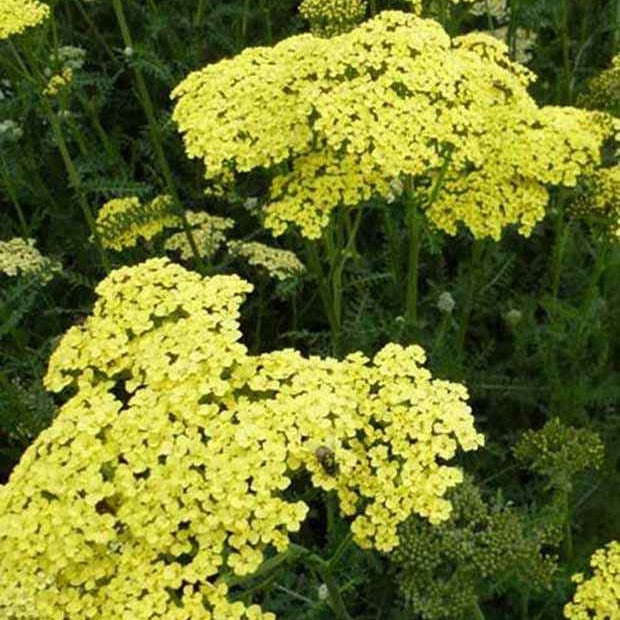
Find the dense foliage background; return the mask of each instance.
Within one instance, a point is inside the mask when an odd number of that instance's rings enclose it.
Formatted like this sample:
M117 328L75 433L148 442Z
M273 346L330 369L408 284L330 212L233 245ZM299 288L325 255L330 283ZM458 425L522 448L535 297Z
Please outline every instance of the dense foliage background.
M408 542L394 558L349 549L338 571L342 595L353 618L461 618L449 603L462 589L472 587L479 598L478 617L557 619L573 591L569 575L584 569L593 550L620 536L620 246L601 221L567 208L582 189L569 196L556 190L546 218L527 239L509 230L500 241L474 240L465 229L452 238L427 226L422 238L416 323L403 318L403 280L408 248L404 209L370 201L352 247L341 248L335 260L327 242L313 249L293 230L274 241L240 196L265 191L258 177L242 179L239 195L205 196L202 164L187 157L171 116L170 91L192 70L234 55L249 46L268 45L308 29L295 0L155 0L122 2L126 22L119 22L114 1L65 0L54 5L54 20L0 44L0 122L11 119L19 130L0 124L0 239L33 238L42 254L60 262L63 269L48 279L0 274L0 482L6 482L24 450L54 418L58 403L41 386L48 359L60 336L91 311L94 287L110 268L135 263L162 252L156 241L120 252L99 252L88 222L109 199L131 195L147 201L159 194L176 192L186 208L234 218L237 239L256 240L293 251L307 266L315 259L327 278L338 272L338 321L329 320L316 269L280 281L227 254L216 254L203 273L240 273L257 287L243 309L244 340L253 353L292 346L306 353L342 356L358 349L371 355L387 342L420 343L427 351L432 374L467 385L478 429L486 435L486 447L461 460L471 478L454 496L463 513L439 535L419 521L408 524ZM514 53L520 28L536 35L526 64L539 78L531 90L540 104L598 106L619 113L620 78L600 102L589 91L590 80L609 66L620 47L620 5L614 0L510 0L506 34ZM291 566L262 583L251 582L261 594L261 605L285 618L334 618L316 573ZM440 0L426 8L453 34L499 27L488 14L472 14L464 4L447 9ZM58 54L59 45L80 48L70 84L53 97L41 95L41 77L57 73L68 64ZM324 539L325 519L318 503L302 533L317 550L335 546ZM546 450L518 441L525 431L538 429L547 428ZM559 568L547 579L544 566L530 566L534 555L556 554ZM454 553L464 537L484 530L489 538ZM424 572L424 558L448 557L440 573ZM397 213L389 239L382 225L388 207ZM375 1L369 11L407 7L407 3ZM454 578L449 588L432 594L434 580ZM532 542L530 535L537 528L555 531ZM596 433L605 447L602 457L593 436L573 429ZM542 464L549 449L558 457ZM198 269L190 257L178 261ZM477 567L474 575L461 567L468 564Z

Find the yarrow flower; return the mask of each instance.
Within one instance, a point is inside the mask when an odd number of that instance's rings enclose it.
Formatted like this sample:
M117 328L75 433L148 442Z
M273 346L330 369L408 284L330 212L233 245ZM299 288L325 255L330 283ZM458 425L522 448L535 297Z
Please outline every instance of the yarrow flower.
M536 46L537 36L536 32L518 27L514 33L514 48L513 52L514 58L518 63L527 64L532 58L532 49ZM488 31L488 34L500 40L508 43L507 39L509 32L508 26L504 26Z
M164 259L152 259L137 266L115 270L97 288L98 299L88 320L69 329L51 358L45 384L56 393L71 385L72 393L51 426L40 434L0 491L0 615L10 617L70 617L274 619L274 615L228 599L227 574L247 575L258 569L268 548L287 549L289 532L297 532L309 508L285 491L298 471L306 470L317 488L335 492L359 545L388 551L398 545L397 526L414 512L436 524L449 517L451 506L443 494L462 480L461 470L447 463L460 450L475 450L484 440L475 430L464 386L436 379L423 366L425 353L418 346L387 345L371 359L357 352L341 360L304 356L291 349L251 356L240 342L239 305L251 286L236 276L202 277Z
M19 141L23 135L23 130L15 121L8 119L0 122L0 144L4 143L8 143L15 142Z
M73 80L74 72L71 67L65 67L58 73L52 75L49 79L43 91L43 94L50 97L55 97L62 91L69 87Z
M150 240L166 228L179 225L179 217L172 212L172 199L166 195L159 195L149 203L143 204L138 197L126 197L112 199L104 204L97 215L96 226L104 247L120 251L125 248L134 247L139 239Z
M313 34L323 37L329 37L349 31L365 18L367 7L366 0L303 0L299 8L299 12L309 23Z
M281 281L292 277L301 275L305 270L305 266L293 252L288 250L272 247L262 243L256 242L251 242L229 241L228 246L229 250L234 254L243 258L251 265L264 269L269 275Z
M455 301L450 292L444 291L439 295L437 303L437 307L442 313L447 314L451 314L453 311L456 305Z
M502 22L509 16L509 8L507 4L507 0L478 0L473 2L468 10L474 15L479 16L489 16L501 22Z
M477 237L499 237L506 226L515 225L526 235L545 214L549 185L575 186L578 176L599 164L601 145L608 132L595 114L572 108L538 107L526 90L533 77L527 69L509 60L506 44L477 32L451 39L437 22L397 11L386 11L352 31L326 40L307 34L291 37L270 48L254 48L190 74L172 93L177 102L173 116L184 138L187 155L204 160L206 178L215 188L231 181L236 174L264 168L273 176L264 211L266 226L279 235L292 223L307 237L317 238L336 207L354 207L376 195L393 201L393 180L410 179L432 224L452 235L462 222Z
M58 48L57 55L53 54L51 58L52 62L58 62L62 68L69 68L73 70L80 70L84 65L86 56L86 52L82 47L68 46L62 46Z
M597 550L590 559L590 565L594 571L591 578L584 580L583 574L575 574L572 579L578 586L571 602L567 603L564 608L564 616L570 620L618 620L620 616L620 542L612 541L604 548Z
M0 272L12 277L21 276L31 276L39 279L43 282L47 282L53 278L55 273L60 272L62 268L59 261L44 256L35 248L35 239L25 239L18 237L5 241L0 241Z
M187 211L186 215L188 223L191 229L191 233L201 256L211 259L227 239L227 231L233 228L235 223L233 219L209 214L204 212L193 212ZM165 249L171 252L178 252L181 257L186 260L193 258L193 252L187 236L184 232L176 232L167 239L164 245Z
M49 15L50 10L48 6L36 0L2 0L0 7L0 40L6 39L11 36L22 33L27 29L37 25L44 21Z

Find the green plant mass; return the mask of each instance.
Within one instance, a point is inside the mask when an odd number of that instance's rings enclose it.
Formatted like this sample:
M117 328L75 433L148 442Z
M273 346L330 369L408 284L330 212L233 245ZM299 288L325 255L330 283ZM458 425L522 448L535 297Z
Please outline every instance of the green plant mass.
M559 620L620 620L620 3L612 0L0 0L0 468L0 620Z

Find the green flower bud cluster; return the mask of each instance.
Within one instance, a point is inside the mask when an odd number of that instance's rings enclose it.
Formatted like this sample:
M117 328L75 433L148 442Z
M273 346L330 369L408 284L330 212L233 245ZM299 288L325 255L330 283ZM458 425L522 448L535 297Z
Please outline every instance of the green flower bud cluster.
M542 544L536 530L531 528L528 515L498 500L490 502L484 500L479 490L469 478L463 484L449 493L453 508L450 520L433 527L413 515L399 529L400 545L391 556L398 569L400 589L409 608L426 620L470 618L475 605L491 588L495 593L507 587L507 579L526 579L530 589L541 590L548 587L555 568L554 558L543 555L541 550Z
M581 107L606 111L616 114L620 113L620 53L612 59L611 66L590 80L585 91L577 98L577 104Z
M349 31L365 18L367 7L365 0L304 0L299 7L300 14L309 22L312 33L322 37L331 37Z
M549 478L553 487L569 490L571 486L571 480L578 474L588 469L601 467L604 454L604 446L597 434L587 429L577 429L563 425L557 417L546 423L539 431L526 431L513 449L514 458L533 472Z

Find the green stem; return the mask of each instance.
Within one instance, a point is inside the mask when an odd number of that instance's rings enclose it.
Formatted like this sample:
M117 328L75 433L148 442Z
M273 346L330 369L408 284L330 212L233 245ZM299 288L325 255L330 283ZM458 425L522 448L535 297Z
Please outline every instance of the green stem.
M5 160L3 156L0 159L2 166L2 174L3 180L12 203L15 209L24 238L29 238L30 232L26 219L20 205L17 192L12 179Z
M133 71L139 99L145 113L152 142L157 162L164 179L167 189L175 204L187 239L193 255L199 269L204 272L204 263L194 238L176 187L173 174L166 157L158 121L153 103L141 70L134 65ZM121 0L112 0L115 13L125 46L133 48L133 43L130 31L124 12Z
M75 0L75 4L87 25L106 53L111 60L116 61L115 55L100 32L95 23L88 13L86 9L84 8L81 0Z
M353 254L353 250L359 228L361 223L363 211L363 207L359 206L357 209L355 220L349 232L347 241L343 248L342 239L343 234L342 227L343 218L345 214L339 213L336 238L337 238L336 251L330 258L331 265L330 276L329 275L332 294L333 314L340 330L342 324L343 312L343 274L346 264ZM339 353L339 341L335 353Z
M343 599L337 582L330 569L324 564L316 565L316 569L319 574L328 588L329 596L333 611L336 617L340 620L353 620L349 614Z
M529 620L529 591L525 591L521 593L521 620Z
M474 620L485 620L485 617L483 612L482 611L478 602L475 602L472 609L473 614L472 616Z
M566 559L570 562L572 562L574 555L574 550L571 521L570 494L568 491L564 491L563 500L565 513L564 526L564 550Z
M45 105L55 142L59 150L71 184L76 192L79 204L92 235L100 255L104 269L108 273L112 269L106 252L104 248L91 210L85 195L79 174L74 164L67 147L59 120L49 105Z
M563 201L561 195L558 200L557 211L554 226L554 244L552 256L551 285L551 293L554 298L558 297L560 287L564 255L565 255L570 228L564 218Z
M563 72L562 90L563 100L564 104L570 104L572 98L571 85L571 62L570 58L571 44L571 40L569 26L569 0L562 0L560 20L560 30L562 50Z
M341 540L338 546L328 561L330 568L334 568L338 563L352 542L353 540L353 535L350 531L346 537Z
M332 345L335 347L340 337L340 326L333 311L333 306L330 289L329 285L322 268L316 241L309 240L305 242L307 254L307 264L310 272L317 284L319 293L331 331L332 337Z
M432 349L433 353L437 352L440 348L442 344L449 325L451 320L451 314L447 312L442 312L442 316L434 341Z
M468 280L465 297L460 315L459 325L459 329L457 337L457 350L460 358L464 351L466 337L473 308L474 294L476 285L478 268L482 251L482 243L474 238L469 268Z
M197 8L194 14L193 22L194 28L198 29L202 28L206 7L208 0L198 0Z
M616 0L616 2L611 5L613 14L611 21L613 30L612 31L612 58L617 54L620 47L620 0Z
M405 318L405 324L410 327L416 327L418 319L417 309L418 297L419 258L422 245L423 223L422 216L419 212L415 199L412 195L407 195L406 212L407 224L409 235L409 250Z
M126 164L118 150L110 140L106 132L100 122L97 112L93 103L81 94L78 94L78 98L83 108L86 112L90 120L94 130L98 137L110 161L114 161L118 167L120 172L125 174Z

